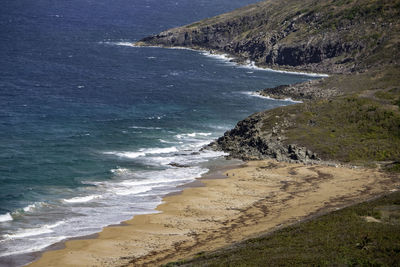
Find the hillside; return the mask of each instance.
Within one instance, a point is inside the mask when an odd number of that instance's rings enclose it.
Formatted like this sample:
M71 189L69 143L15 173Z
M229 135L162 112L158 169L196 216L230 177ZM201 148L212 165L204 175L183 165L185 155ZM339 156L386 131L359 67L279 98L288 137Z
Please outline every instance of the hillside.
M304 100L304 103L257 113L242 121L232 130L212 144L212 148L229 152L231 156L247 160L267 158L275 158L279 160L308 162L322 160L374 166L383 164L386 169L396 170L400 169L400 26L400 0L326 0L322 1L304 0L277 1L267 0L224 14L185 26L168 30L154 36L146 37L135 44L140 46L187 47L212 51L216 53L227 53L235 57L237 61L254 61L259 66L295 70L331 73L330 77L315 81L292 85L286 85L261 90L260 94L276 98L290 97L297 100Z
M262 158L275 158L279 160L292 160L305 162L318 159L370 166L383 165L393 169L393 161L399 170L400 150L400 86L400 74L398 68L387 67L384 71L369 71L364 74L332 76L312 85L319 89L339 88L344 94L327 98L320 98L316 97L301 104L291 105L257 113L238 123L236 127L214 142L211 147L229 152L232 156L246 160ZM291 88L302 87L303 84L291 86Z
M400 245L399 241L400 235L400 193L398 192L377 199L340 210L315 219L297 224L257 238L250 239L216 251L199 253L193 258L167 264L168 267L177 266L398 266L400 262Z
M139 44L146 45L179 46L214 50L236 56L240 60L250 59L260 66L276 67L303 70L317 72L340 73L364 70L373 66L380 66L390 63L399 58L400 0L326 0L322 1L308 0L285 0L281 1L267 0L235 11L181 27L165 31L157 35L142 39Z

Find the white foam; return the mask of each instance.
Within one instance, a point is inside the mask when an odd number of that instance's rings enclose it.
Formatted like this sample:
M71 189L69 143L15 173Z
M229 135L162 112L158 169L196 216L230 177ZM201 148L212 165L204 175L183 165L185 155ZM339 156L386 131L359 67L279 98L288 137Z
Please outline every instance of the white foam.
M126 173L134 173L124 168L119 168L111 171L118 177L126 180L115 182L103 182L102 184L108 192L114 195L124 196L131 195L140 195L144 193L147 193L157 188L168 186L174 186L188 182L200 176L208 171L208 169L196 166L184 168L169 167L168 169L153 171L136 171L134 177L130 177L127 179ZM169 163L170 159L161 157L151 158L164 161L164 163Z
M121 157L133 159L140 157L143 157L149 154L166 154L174 152L177 152L178 150L174 145L173 147L159 148L153 148L145 149L143 148L138 151L134 152L118 152L114 151L108 152L104 152L103 154L111 155L115 155Z
M256 66L254 62L247 60L245 64L238 64L238 67L243 68L254 70L265 71L271 72L282 73L297 75L301 75L313 77L329 77L329 75L327 74L316 73L312 73L296 71L276 70L277 69L265 68Z
M161 143L165 143L174 144L178 142L175 142L167 141L163 139L159 139L159 140Z
M112 152L104 152L103 154L119 156L120 157L133 159L136 158L147 155L143 152L116 152L110 151Z
M194 51L199 52L203 55L209 57L211 57L218 60L223 61L228 64L231 64L240 67L255 70L266 71L271 72L284 73L297 75L301 75L313 77L329 77L329 74L313 73L303 72L297 71L293 71L279 70L268 68L259 67L255 65L255 62L248 60L244 63L246 64L234 62L234 58L230 56L227 54L217 52L201 50L197 50L189 48L183 47L164 47L162 48L175 49L180 49ZM162 47L160 46L147 46L151 48L158 47ZM135 47L140 47L133 44L134 45L129 45Z
M0 257L8 256L13 255L25 253L38 251L43 249L49 246L50 245L66 239L70 237L71 236L58 236L56 237L41 237L40 239L36 239L34 243L34 244L29 243L29 246L21 246L20 244L17 246L11 247L13 248L4 253L0 254ZM29 240L32 241L32 239Z
M155 130L159 130L163 128L157 127L151 127L137 126L132 126L128 128L137 129L144 129Z
M24 211L27 212L31 211L35 208L35 204L30 204L32 205L29 205L23 208Z
M159 116L151 116L146 118L146 119L153 120L155 119L160 120L166 116L167 115L161 115Z
M124 196L129 195L133 195L141 193L144 193L152 190L153 187L151 186L133 186L129 187L125 185L126 188L116 187L109 191L111 191L117 195Z
M14 220L13 219L13 218L10 213L8 213L0 215L0 222L5 222Z
M132 171L126 168L122 168L118 167L116 169L112 169L111 171L113 174L126 176L128 175L132 175L133 173Z
M192 153L192 151L195 152L192 148L197 149L202 147L211 141L206 141L204 142L191 144L187 144L182 148L186 148L187 150L177 154L166 157L157 156L153 156L142 158L146 165L159 166L166 166L171 168L170 164L175 163L187 166L193 166L206 161L210 159L220 157L227 154L223 152L218 152L206 150L200 152Z
M301 75L313 77L329 77L329 74L312 73L296 71L276 70L277 69L265 68L256 66L255 62L248 60L244 63L240 63L234 62L234 58L233 58L226 54L214 53L213 52L201 51L200 53L203 55L214 58L218 60L224 61L225 63L232 64L238 67L247 69L263 71L282 73L292 74L297 75ZM254 73L252 72L247 72L250 73Z
M136 47L132 42L126 42L120 41L122 42L99 42L102 44L114 45L121 46Z
M145 154L164 154L169 153L176 152L179 150L174 146L170 147L162 148L152 148L143 150Z
M184 147L186 150L189 149L193 149L200 148L210 143L211 140L208 140L204 141L198 141L194 143L191 143L184 145Z
M190 137L205 136L211 136L212 134L212 133L196 132L198 133L194 132L193 133L179 134L175 135L175 138L180 139L182 139L186 137Z
M279 70L268 68L259 67L255 65L255 62L247 60L245 64L241 63L234 62L234 58L227 54L216 52L199 49L198 50L190 48L184 47L174 47L152 46L139 46L134 43L128 42L101 42L99 43L107 44L123 46L127 46L139 48L158 48L177 49L193 51L198 52L205 56L211 57L218 60L224 61L225 63L232 64L236 66L254 70L267 71L271 72L284 73L296 75L301 75L313 77L329 77L329 74L317 73L313 73L297 71L293 71Z
M26 237L35 236L48 233L52 233L53 231L53 230L46 228L32 228L34 229L29 229L17 232L18 233L12 234L7 234L3 235L4 238L9 239L23 238Z
M270 100L281 101L286 101L296 103L302 103L302 101L297 101L290 98L281 99L277 99L266 96L261 95L259 92L249 91L244 91L246 92L241 92L241 93L254 97L256 97Z
M107 224L114 224L129 219L133 215L155 212L153 210L161 201L160 195L177 190L176 186L189 182L206 173L208 169L197 165L211 158L221 156L222 152L205 151L197 152L197 150L182 151L183 146L178 148L174 146L170 147L141 149L141 153L148 155L139 159L167 164L173 162L188 166L184 168L169 166L164 166L162 170L138 170L125 167L119 167L112 169L113 179L99 182L83 182L81 183L97 185L96 189L91 186L91 190L96 190L95 194L87 196L82 196L64 200L64 206L69 212L85 215L83 216L71 216L65 225L59 226L63 221L50 225L50 224L27 229L20 229L0 238L8 248L1 256L30 252L42 249L53 243L69 237L89 234L100 231ZM206 132L202 134L195 133L198 138L196 142L186 141L194 138L185 133L184 145L194 145L207 140L210 134ZM97 195L100 199L94 205L73 205L73 203L92 201ZM26 209L32 209L33 205L28 205Z
M13 234L6 234L2 236L6 239L15 239L28 237L40 235L45 234L52 233L53 231L52 229L57 227L65 223L64 221L60 221L56 223L51 225L42 225L44 226L38 228L24 229L17 232Z
M80 197L76 197L69 199L63 199L64 202L71 203L81 203L88 202L94 199L101 198L101 196L99 195L90 195L88 196Z
M29 205L23 208L23 211L26 212L31 212L40 207L45 203L41 202L36 202L34 203Z
M185 181L192 180L199 177L209 171L207 170L209 169L198 167L192 167L188 168L172 168L160 171L152 171L144 173L141 175L145 175L150 178L150 177L153 178L150 183L147 184L149 185L154 185L152 186L163 184L175 182Z
M201 51L200 53L205 56L213 58L218 60L223 61L226 63L231 63L235 64L237 63L233 63L234 58L229 56L226 54L219 53L215 53L207 51Z
M143 158L143 162L144 161L146 165L159 166L167 166L172 162L173 162L176 157L174 156L168 157L153 156L149 157Z

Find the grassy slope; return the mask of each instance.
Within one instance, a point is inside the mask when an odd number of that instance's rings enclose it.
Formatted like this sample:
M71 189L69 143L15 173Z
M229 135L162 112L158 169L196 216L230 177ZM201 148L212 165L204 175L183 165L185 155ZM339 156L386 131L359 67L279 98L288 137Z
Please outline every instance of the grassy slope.
M228 248L209 253L201 253L192 259L168 264L167 266L302 266L400 266L400 191L373 201L363 203L334 212L312 220L279 230L269 235L245 241ZM367 222L365 216L369 216L377 222Z
M324 159L332 159L344 162L368 164L377 161L400 161L400 67L388 67L382 71L371 71L361 74L334 76L324 80L324 86L329 87L335 86L346 92L346 95L326 100L318 100L298 105L281 108L282 115L290 118L294 123L292 127L286 130L285 134L288 138L286 142L302 145L317 153ZM265 122L266 128L271 122Z

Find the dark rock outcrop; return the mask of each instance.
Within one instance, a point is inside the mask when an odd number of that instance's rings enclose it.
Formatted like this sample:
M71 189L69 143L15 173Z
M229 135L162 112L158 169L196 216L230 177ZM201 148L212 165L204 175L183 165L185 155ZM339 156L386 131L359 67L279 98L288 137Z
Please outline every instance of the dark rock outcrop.
M315 162L320 160L316 154L303 147L293 144L285 144L284 140L285 140L284 132L285 128L289 127L291 123L285 119L280 123L273 125L265 125L264 118L270 115L265 112L259 112L239 122L234 129L226 132L222 137L210 144L207 148L215 150L220 150L229 153L229 157L238 158L244 160L253 160L273 158L279 161L290 161L307 163L311 162Z
M258 91L260 95L276 99L285 99L289 98L293 100L303 101L305 100L326 99L343 94L340 89L335 87L327 88L322 88L323 80L313 80L306 82L290 85L283 85L272 88L268 88Z

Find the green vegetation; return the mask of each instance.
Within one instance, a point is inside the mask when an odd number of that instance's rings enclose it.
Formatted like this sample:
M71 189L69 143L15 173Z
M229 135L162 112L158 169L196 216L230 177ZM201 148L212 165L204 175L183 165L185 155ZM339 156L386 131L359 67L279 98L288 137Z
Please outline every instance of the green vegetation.
M228 248L209 253L200 253L195 258L167 264L166 266L285 266L400 266L400 193L398 192L373 201L367 202L333 212L315 219L282 229L263 237L248 240Z
M359 162L396 160L400 158L400 112L392 110L371 99L354 96L348 96L332 100L323 100L305 104L300 107L296 107L296 122L294 126L288 130L287 135L290 143L295 143L303 145L320 154L321 157L327 159L334 159L346 162Z
M320 156L323 160L335 160L368 166L374 166L374 162L381 161L400 161L400 87L400 67L387 67L383 70L373 70L361 74L343 75L338 75L327 78L318 86L329 89L334 87L341 91L343 95L336 98L310 101L300 104L277 108L266 113L263 122L263 129L266 133L274 125L279 124L284 119L290 122L290 126L284 128L285 144L296 144L306 147Z
M400 159L400 115L398 103L400 96L400 91L397 86L400 82L400 69L397 67L384 70L372 71L368 73L338 76L327 79L324 85L328 87L337 86L344 92L345 96L329 100L317 101L296 106L295 126L288 130L288 141L303 145L320 154L322 158L357 163L367 163L371 161L394 161ZM287 107L289 111L295 107Z
M392 173L400 173L400 162L395 162L388 164L385 166L384 167L385 170Z
M395 103L399 108L400 110L400 96L395 102Z

